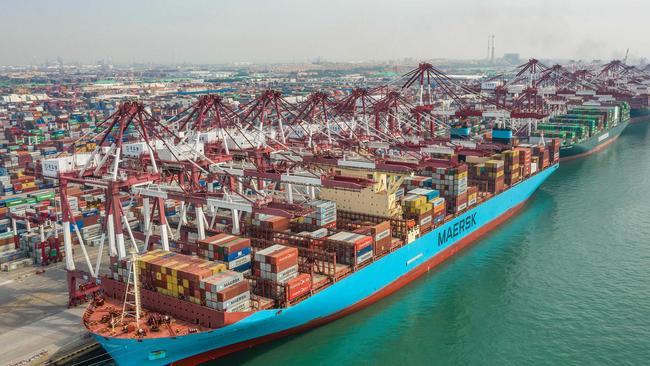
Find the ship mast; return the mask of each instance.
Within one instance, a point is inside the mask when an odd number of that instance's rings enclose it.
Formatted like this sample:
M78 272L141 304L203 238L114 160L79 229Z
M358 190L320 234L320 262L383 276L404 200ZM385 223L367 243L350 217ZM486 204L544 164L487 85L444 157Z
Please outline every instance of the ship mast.
M131 253L131 267L129 270L128 280L126 286L125 297L123 305L122 315L120 323L124 325L124 318L127 316L135 317L136 326L136 330L140 332L139 320L141 316L141 307L139 283L138 276L139 278L139 272L137 262L138 256L137 252L133 250ZM130 294L133 298L133 300L128 299Z

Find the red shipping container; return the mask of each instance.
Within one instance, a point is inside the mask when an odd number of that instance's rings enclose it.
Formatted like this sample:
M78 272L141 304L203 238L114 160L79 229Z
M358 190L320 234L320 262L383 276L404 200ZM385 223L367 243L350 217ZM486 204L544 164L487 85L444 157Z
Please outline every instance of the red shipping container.
M221 291L217 292L217 299L220 303L231 299L238 296L243 293L249 290L249 284L247 280L245 280L226 288Z
M293 247L285 247L265 257L268 259L268 263L275 266L278 266L278 268L284 267L286 264L286 268L290 267L297 264L298 253L298 249Z
M234 240L220 245L218 246L222 248L224 256L241 251L247 248L251 247L251 242L249 238L237 238ZM223 259L222 257L218 259Z
M260 269L260 263L264 263L270 265L273 272L280 272L298 264L298 249L294 247L289 247L280 245L276 245L259 251L255 254L255 268Z
M292 300L296 298L306 294L310 292L312 285L311 275L306 273L302 273L294 279L288 280L286 284L287 284L288 300Z
M295 266L297 265L297 261L292 263L293 262L288 261L279 265L278 265L267 263L266 262L266 266L270 267L270 271L274 273L278 273ZM254 265L254 269L259 270L261 270L261 266L259 262L255 262ZM259 272L255 274L259 275Z

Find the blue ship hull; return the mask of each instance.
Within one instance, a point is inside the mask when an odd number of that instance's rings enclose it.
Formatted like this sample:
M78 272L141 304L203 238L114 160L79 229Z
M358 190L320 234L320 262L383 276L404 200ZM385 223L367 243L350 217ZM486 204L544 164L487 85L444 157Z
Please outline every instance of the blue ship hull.
M355 310L367 305L396 290L431 268L495 225L524 203L549 176L558 168L556 164L484 202L409 244L379 259L290 308L258 311L236 323L215 330L175 337L141 339L108 338L96 335L96 339L120 366L137 365L194 364L233 351L282 336L290 332L300 331L329 321L346 314L346 311Z

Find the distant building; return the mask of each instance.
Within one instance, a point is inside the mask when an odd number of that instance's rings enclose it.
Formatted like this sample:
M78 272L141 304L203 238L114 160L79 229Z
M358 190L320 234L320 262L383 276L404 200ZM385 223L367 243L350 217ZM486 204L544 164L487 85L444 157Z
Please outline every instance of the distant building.
M521 56L517 53L505 53L503 56L503 60L505 63L512 64L518 64L521 62L520 57Z

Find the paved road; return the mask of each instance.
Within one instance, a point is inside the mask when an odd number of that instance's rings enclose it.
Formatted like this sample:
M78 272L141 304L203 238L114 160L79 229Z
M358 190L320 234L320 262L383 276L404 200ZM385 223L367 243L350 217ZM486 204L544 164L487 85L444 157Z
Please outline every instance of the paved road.
M80 325L84 306L73 309L68 309L66 274L63 263L57 263L45 268L45 273L35 274L41 267L24 268L10 272L0 272L0 365L8 365L32 358L35 355L42 354L35 358L33 363L53 355L64 347L91 341L86 330ZM76 249L75 262L78 269L87 269L80 249ZM88 248L90 257L94 260L98 248Z

